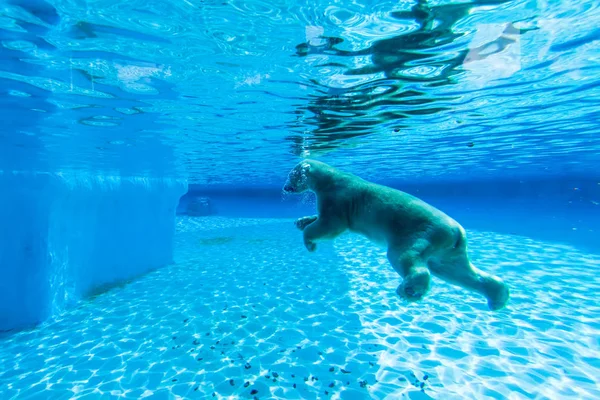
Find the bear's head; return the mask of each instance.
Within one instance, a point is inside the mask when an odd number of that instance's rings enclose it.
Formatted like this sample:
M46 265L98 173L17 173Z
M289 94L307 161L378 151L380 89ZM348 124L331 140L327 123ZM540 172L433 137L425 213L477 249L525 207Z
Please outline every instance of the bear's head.
M306 161L302 161L293 168L290 172L283 188L284 193L301 193L309 189L309 178L308 174L311 168L310 163Z

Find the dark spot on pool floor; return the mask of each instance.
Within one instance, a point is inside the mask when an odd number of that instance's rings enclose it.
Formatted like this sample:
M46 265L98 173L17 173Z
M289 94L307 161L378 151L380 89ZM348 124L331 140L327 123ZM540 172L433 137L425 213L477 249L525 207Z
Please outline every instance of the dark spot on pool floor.
M201 239L200 242L201 245L217 245L224 244L230 242L235 238L232 237L212 237L214 238L209 238Z

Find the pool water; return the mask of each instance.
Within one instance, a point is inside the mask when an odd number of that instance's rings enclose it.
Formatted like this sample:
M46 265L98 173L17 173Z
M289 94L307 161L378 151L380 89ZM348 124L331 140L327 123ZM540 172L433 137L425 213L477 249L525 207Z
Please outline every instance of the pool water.
M600 399L598 348L600 344L600 308L598 304L600 255L584 253L573 247L484 231L468 231L472 261L480 268L502 276L510 286L512 296L508 307L500 312L489 312L483 298L434 278L430 294L418 303L406 304L394 293L400 279L386 261L385 250L352 233L320 245L315 253L307 253L292 220L212 217L180 217L177 222L176 262L88 300L32 330L8 334L0 339L0 399L202 399L206 398L315 399L429 399Z

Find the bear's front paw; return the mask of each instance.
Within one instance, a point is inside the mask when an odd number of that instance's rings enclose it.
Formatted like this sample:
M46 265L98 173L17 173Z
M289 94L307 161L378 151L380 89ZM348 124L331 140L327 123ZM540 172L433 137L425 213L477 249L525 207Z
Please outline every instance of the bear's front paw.
M306 227L307 226L316 220L316 217L310 216L306 216L308 217L304 217L298 218L295 222L295 226L299 229L303 231Z
M314 252L316 249L316 243L311 241L306 241L304 242L306 249L310 252Z

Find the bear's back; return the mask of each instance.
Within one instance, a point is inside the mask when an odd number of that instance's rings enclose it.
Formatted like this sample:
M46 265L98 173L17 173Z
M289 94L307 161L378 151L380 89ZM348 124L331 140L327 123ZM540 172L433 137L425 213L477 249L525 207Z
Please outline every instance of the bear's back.
M438 209L415 196L397 189L362 180L353 183L352 187L345 188L353 192L350 209L349 224L351 230L364 234L368 237L380 242L384 239L388 241L388 237L411 236L416 232L421 232L425 230L444 231L453 232L458 225L456 221Z

